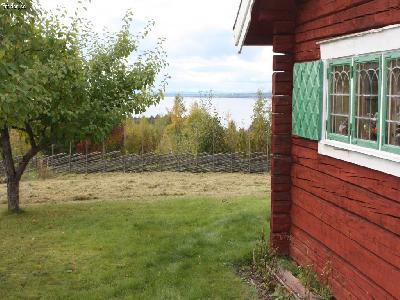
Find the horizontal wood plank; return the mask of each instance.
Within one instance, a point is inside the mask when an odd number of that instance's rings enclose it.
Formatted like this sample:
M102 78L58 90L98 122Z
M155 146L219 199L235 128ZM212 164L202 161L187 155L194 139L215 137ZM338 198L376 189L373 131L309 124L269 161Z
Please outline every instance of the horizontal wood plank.
M303 260L307 260L307 264L300 261L302 265L311 265L316 268L316 273L322 280L327 279L331 283L335 281L339 283L331 286L335 295L339 299L350 299L354 298L363 299L393 299L395 298L361 272L352 267L348 262L336 254L319 241L300 228L292 224L291 231L291 239L290 254L296 261ZM350 298L345 295L350 295L354 296Z
M373 193L378 194L393 201L400 202L400 178L387 174L339 160L326 156L317 154L317 143L310 142L306 140L297 138L292 138L292 152L293 160L298 164L307 166L320 172L339 179L354 185L364 188Z
M378 194L373 193L367 190L348 183L332 176L327 175L304 165L300 165L295 163L292 167L292 181L293 185L309 192L314 195L348 211L368 220L397 235L400 235L400 204L389 200Z
M296 187L292 187L292 203L302 208L323 222L333 227L352 240L376 255L380 257L393 266L400 269L400 237L377 226L366 220L339 208L311 194L306 191Z
M400 298L400 270L387 263L377 256L368 251L344 235L339 232L334 228L318 219L300 207L292 204L292 224L306 232L315 239L319 241L334 253L342 258L360 272L364 274L382 288L396 298Z

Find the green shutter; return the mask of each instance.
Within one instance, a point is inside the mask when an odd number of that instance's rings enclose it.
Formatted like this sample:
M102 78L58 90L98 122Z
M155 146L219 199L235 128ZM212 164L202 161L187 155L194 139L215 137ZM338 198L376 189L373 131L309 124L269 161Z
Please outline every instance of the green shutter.
M298 63L294 64L293 77L293 99L292 122L292 134L312 140L319 140L321 133L322 96L323 84L323 65L322 61L312 61L314 62Z

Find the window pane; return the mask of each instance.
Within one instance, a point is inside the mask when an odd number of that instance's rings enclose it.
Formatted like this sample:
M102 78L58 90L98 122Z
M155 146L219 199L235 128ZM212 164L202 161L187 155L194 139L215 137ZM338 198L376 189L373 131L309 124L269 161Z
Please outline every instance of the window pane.
M348 134L348 117L336 116L331 116L331 132L347 136Z
M400 59L392 59L394 60L389 60L387 73L388 83L387 107L386 126L386 143L392 145L400 146Z
M331 126L330 131L332 133L348 136L349 107L350 95L350 65L347 64L343 65L332 66L331 77L330 106L330 122Z
M378 88L379 80L379 62L368 62L366 63L360 63L356 64L356 90L355 113L355 124L356 128L355 137L359 139L377 141L377 126L379 90Z

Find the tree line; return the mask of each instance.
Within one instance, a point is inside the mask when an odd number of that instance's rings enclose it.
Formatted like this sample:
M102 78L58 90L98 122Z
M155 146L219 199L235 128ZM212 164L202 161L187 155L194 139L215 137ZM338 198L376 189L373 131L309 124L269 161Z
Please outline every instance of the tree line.
M226 126L223 126L222 118L215 110L212 105L213 98L211 94L195 102L189 107L185 106L183 97L179 95L175 96L174 102L167 114L153 117L130 117L112 130L106 137L103 142L95 142L88 139L75 143L66 141L44 150L44 154L50 155L56 153L66 153L70 151L80 153L93 152L97 151L102 152L121 151L126 154L164 153L190 153L194 154L201 153L213 153L258 152L267 154L271 153L270 145L271 131L271 115L270 104L259 90L253 109L250 128L240 128L228 114ZM15 153L23 153L28 146L24 141L24 136L17 132L12 132L12 143Z
M147 118L135 118L127 119L121 128L122 138L118 139L121 143L112 145L108 140L107 146L116 150L122 149L127 153L147 153L151 152L162 153L215 153L254 152L271 153L271 111L269 103L259 90L253 109L250 128L240 128L231 117L227 115L227 125L223 126L221 118L212 106L212 95L192 104L189 108L184 105L183 97L177 95L174 100L173 106L166 115Z

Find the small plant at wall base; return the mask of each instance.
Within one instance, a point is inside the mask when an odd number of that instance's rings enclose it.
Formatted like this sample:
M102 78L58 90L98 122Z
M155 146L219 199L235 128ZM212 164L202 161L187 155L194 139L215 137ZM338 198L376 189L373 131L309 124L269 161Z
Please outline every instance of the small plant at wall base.
M276 282L273 275L277 272L279 264L278 263L278 258L277 253L275 249L269 247L266 239L264 230L263 229L261 237L257 243L253 251L253 267L257 273L261 275L263 282L263 288L269 291L274 291L276 286Z
M0 148L7 179L8 211L18 212L20 208L19 201L19 184L22 176L31 159L39 152L54 143L91 139L99 142L114 128L133 113L143 112L146 107L159 102L163 95L165 80L158 86L156 82L157 76L167 66L161 39L154 48L143 53L138 52L138 46L141 40L145 39L154 23L149 23L140 35L134 35L130 32L132 15L129 11L124 18L122 28L117 34L105 36L101 39L95 35L88 24L79 15L79 11L65 24L65 12L50 13L42 9L37 1L27 1L25 10L0 10L0 26L2 30L0 38ZM10 139L11 130L22 132L29 144L29 148L17 164ZM129 63L128 58L133 53L137 54L135 63Z
M273 299L294 299L293 295L276 279L281 269L285 269L291 272L300 282L304 287L308 293L313 295L319 299L329 300L334 299L330 291L328 283L329 277L331 276L332 272L330 263L327 263L321 274L322 282L318 279L311 266L306 266L304 267L296 265L293 261L288 258L278 256L277 251L269 247L263 230L262 234L253 251L253 271L257 277L261 278L261 282L258 283L260 288L269 292Z
M312 268L312 264L304 267L297 266L298 270L298 275L296 276L304 286L305 288L314 294L317 295L318 299L333 299L332 295L329 288L328 284L324 275L329 275L327 274L320 274L323 279L322 281L318 280L318 279Z

